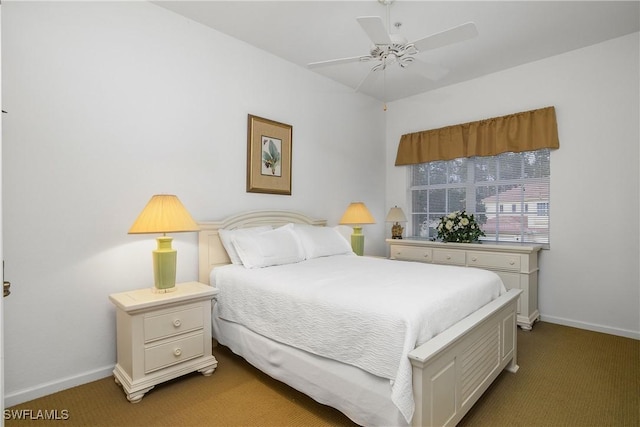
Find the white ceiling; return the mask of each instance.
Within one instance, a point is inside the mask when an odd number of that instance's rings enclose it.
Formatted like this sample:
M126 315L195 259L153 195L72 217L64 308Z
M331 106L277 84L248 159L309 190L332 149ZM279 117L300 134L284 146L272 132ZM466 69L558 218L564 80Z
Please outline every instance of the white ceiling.
M388 7L376 0L340 1L177 1L158 1L154 3L303 67L312 62L369 54L371 43L355 18L361 16L381 16L394 32L400 33L410 42L470 21L476 24L480 36L470 40L418 54L420 60L444 66L451 71L439 81L430 81L407 68L402 70L395 64L368 86L359 91L382 101L392 101L604 41L640 31L640 1L425 1L397 0ZM318 73L355 89L368 73L373 63L357 62L314 69ZM224 45L218 54L224 56ZM394 27L397 22L401 23L399 30Z

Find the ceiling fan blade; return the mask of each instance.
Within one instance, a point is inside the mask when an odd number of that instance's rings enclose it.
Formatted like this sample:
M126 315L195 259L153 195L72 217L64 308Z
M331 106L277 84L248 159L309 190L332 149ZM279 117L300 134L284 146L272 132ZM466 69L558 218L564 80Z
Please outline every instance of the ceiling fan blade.
M307 64L307 68L315 68L327 66L336 65L347 63L356 62L363 62L368 61L372 59L372 57L368 55L361 56L342 58L338 59L330 60L315 62Z
M447 74L448 74L449 70L441 66L435 64L429 63L424 62L414 58L414 59L411 63L407 68L423 76L430 80L436 81L442 78Z
M391 45L392 41L385 27L381 17L377 16L364 16L356 18L358 22L369 38L375 45Z
M477 28L473 22L469 22L464 24L463 24L418 40L412 43L419 52L433 49L449 45L476 37L478 34Z

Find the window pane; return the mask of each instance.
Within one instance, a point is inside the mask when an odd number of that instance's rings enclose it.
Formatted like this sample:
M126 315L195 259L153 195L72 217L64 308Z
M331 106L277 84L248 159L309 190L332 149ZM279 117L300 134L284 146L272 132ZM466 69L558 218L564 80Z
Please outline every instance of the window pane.
M475 182L492 182L497 180L497 157L474 157L475 171Z
M433 239L437 237L437 232L436 228L440 221L440 218L444 215L440 215L430 214L429 215L423 214L413 215L413 230L415 230L414 235L418 237L423 238Z
M443 161L437 161L428 163L428 176L430 185L445 184L447 181L447 162Z
M413 186L428 185L428 174L427 172L428 168L428 164L419 164L412 167L411 174L411 185Z
M446 195L446 189L439 189L435 190L429 190L429 202L428 209L425 211L429 212L443 215L447 212Z
M414 215L412 232L414 236L433 238L437 236L435 229L441 216L456 210L468 210L475 214L476 219L486 234L485 240L499 241L549 243L549 223L550 209L549 192L550 170L550 150L546 149L524 153L507 153L491 157L478 157L435 162L412 166L412 211Z
M447 182L452 184L461 183L466 183L468 174L467 169L467 158L462 158L460 159L456 159L448 162L448 173Z
M497 156L498 159L499 177L500 180L504 180L517 179L522 177L522 158L521 153L504 153Z
M448 190L448 208L445 213L453 212L454 211L459 210L461 211L466 209L466 188L453 188Z
M417 213L418 212L428 212L428 190L417 190L412 192L412 211Z
M429 223L427 214L414 214L411 219L412 221L412 230L414 230L414 235L418 237L427 238L429 237L428 225Z
M524 178L541 178L550 176L550 150L546 149L536 151L523 153L522 153L524 160Z
M438 226L443 215L439 215L431 214L428 217L428 231L429 235L427 236L431 239L433 239L437 238L437 226Z
M483 186L476 188L476 203L475 216L476 220L481 226L486 224L488 216L491 215L495 216L497 209L497 199L495 196L497 193L497 186Z

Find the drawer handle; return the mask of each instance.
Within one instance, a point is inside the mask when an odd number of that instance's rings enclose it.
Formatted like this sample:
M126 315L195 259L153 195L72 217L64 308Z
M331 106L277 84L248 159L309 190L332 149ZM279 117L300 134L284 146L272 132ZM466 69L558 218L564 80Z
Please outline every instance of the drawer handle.
M515 263L515 261L514 260L510 260L509 264L512 265L516 264Z
M450 254L449 256L448 254L446 257L447 260L450 260L451 258Z
M429 254L427 252L425 255L424 253L424 258L429 258Z
M478 261L477 260L477 258L476 257L472 257L471 261L472 260L474 262Z
M177 357L181 356L182 352L183 351L179 348L176 348L174 351L174 355Z
M177 328L181 326L181 322L180 319L176 319L173 321L173 325Z

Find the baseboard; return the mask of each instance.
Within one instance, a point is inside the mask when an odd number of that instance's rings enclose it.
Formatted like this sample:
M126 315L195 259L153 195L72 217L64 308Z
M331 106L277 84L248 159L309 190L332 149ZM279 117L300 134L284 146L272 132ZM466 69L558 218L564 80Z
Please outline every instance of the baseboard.
M112 365L91 371L47 383L37 385L33 387L10 393L5 389L4 405L7 408L63 390L111 376L114 368Z
M557 324L598 332L619 336L640 340L640 331L635 331L617 328L577 321L553 316L543 315L541 314L540 320L545 322Z

